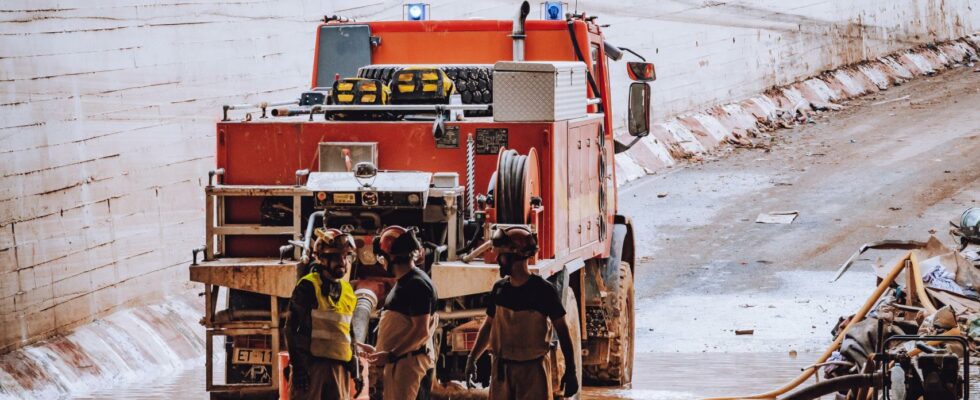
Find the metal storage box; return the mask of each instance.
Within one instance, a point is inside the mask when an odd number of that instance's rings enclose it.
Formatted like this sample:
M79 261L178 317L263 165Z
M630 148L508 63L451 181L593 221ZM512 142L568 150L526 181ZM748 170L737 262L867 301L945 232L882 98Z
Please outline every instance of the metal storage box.
M586 75L585 64L581 62L520 62L504 61L495 63L493 77L493 116L495 121L508 122L535 121L553 121L575 119L586 115Z

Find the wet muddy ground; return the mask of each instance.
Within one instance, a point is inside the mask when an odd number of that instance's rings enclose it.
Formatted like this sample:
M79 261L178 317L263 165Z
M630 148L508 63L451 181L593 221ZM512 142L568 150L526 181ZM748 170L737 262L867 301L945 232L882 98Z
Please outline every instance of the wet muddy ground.
M838 317L854 312L875 285L868 265L875 253L856 265L840 282L828 283L841 263L862 243L887 238L925 240L931 231L948 244L948 222L980 199L980 73L959 69L939 76L920 79L874 96L850 102L843 111L816 117L813 124L778 132L766 149L730 149L708 157L708 161L687 165L639 180L620 192L620 212L633 217L638 239L636 365L632 388L588 388L584 398L637 399L682 399L747 394L770 390L791 379L833 340L829 330ZM179 374L87 394L78 398L206 398L202 366ZM790 225L756 224L757 214L777 210L799 210L799 217ZM753 329L753 335L734 335L740 329ZM905 96L909 99L882 104L875 103Z
M876 284L868 266L879 255L887 261L894 253L870 253L837 283L829 283L839 265L863 243L887 238L926 240L932 232L949 245L948 222L980 200L980 74L966 68L911 82L873 96L850 102L843 111L818 116L812 124L778 132L765 149L731 149L704 161L645 178L620 192L620 212L633 216L638 242L636 367L632 390L588 392L640 399L742 395L772 390L793 377L833 340L829 330L838 317L855 312ZM790 225L755 224L758 213L795 209L801 215ZM735 329L754 329L754 335L735 336ZM880 104L876 103L905 97L909 99Z

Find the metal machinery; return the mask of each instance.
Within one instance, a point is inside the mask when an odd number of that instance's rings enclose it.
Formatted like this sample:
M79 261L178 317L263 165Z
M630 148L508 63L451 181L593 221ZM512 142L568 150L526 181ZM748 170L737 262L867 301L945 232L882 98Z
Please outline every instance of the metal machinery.
M892 335L886 339L883 333L883 323L879 320L877 340L879 347L871 356L862 373L853 373L830 378L800 389L784 397L787 400L811 400L830 395L845 399L868 399L900 400L911 399L938 400L970 399L970 353L968 340L959 334L931 336L907 335Z
M280 333L292 288L308 268L311 231L317 226L336 227L355 236L359 249L349 278L359 297L353 328L357 341L374 342L372 330L380 305L395 281L378 262L371 245L373 237L386 225L417 226L426 248L425 271L432 277L440 299L437 372L438 381L463 380L464 361L478 330L485 295L499 276L488 237L499 226L521 224L538 233L541 246L530 268L562 288L570 325L581 343L579 366L586 384L624 384L630 382L633 362L633 298L634 244L630 218L617 214L614 155L630 147L614 140L608 61L621 59L624 50L605 41L595 16L569 14L566 20L527 20L530 8L525 1L514 20L352 22L328 17L318 27L311 90L292 103L225 106L223 120L217 124L217 165L206 186L206 245L195 251L190 279L205 284L208 389L213 397L272 396L281 387L283 339ZM629 133L637 139L649 133L649 83L654 78L652 64L630 61ZM229 115L247 110L242 119L230 120Z

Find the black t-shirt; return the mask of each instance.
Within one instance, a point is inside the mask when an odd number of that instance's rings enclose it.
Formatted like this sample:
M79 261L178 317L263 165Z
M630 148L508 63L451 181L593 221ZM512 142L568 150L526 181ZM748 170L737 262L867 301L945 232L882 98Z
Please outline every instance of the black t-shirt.
M387 310L395 311L410 316L431 315L435 313L437 305L437 297L435 289L429 276L415 266L406 274L399 279L387 296L384 307Z
M543 278L537 275L532 275L526 283L516 287L511 284L509 276L496 282L487 298L487 312L488 317L494 317L497 305L516 311L532 310L540 313L551 319L562 318L566 313L561 300L559 292L555 286Z

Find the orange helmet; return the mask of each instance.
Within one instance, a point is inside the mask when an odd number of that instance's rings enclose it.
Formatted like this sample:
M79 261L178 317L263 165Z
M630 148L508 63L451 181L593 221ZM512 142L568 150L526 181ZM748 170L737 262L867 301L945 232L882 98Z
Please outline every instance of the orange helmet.
M499 254L512 253L524 258L528 258L536 254L538 250L537 236L527 228L522 226L513 226L509 227L496 229L493 234L491 240L495 251Z
M421 244L416 236L416 228L407 229L396 225L392 225L384 229L379 235L374 238L374 247L375 253L391 257L399 257L410 256L413 252L422 249Z
M323 229L318 227L314 232L316 239L313 246L313 253L339 253L343 254L354 251L357 247L352 236L334 228Z

